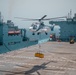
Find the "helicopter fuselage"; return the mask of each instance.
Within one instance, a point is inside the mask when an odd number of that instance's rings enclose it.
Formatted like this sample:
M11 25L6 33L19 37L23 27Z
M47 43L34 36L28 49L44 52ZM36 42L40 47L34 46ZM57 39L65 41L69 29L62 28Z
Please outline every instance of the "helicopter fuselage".
M40 22L36 22L32 24L29 28L33 33L34 35L35 32L39 34L39 33L43 32L48 33L46 32L50 31L50 29L47 25L46 27L43 22L38 23Z

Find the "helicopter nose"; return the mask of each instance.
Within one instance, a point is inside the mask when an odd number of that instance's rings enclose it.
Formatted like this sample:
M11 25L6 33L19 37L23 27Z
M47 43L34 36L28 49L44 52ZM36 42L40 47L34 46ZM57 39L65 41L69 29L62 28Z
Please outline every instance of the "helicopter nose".
M29 30L33 29L33 27L29 27Z

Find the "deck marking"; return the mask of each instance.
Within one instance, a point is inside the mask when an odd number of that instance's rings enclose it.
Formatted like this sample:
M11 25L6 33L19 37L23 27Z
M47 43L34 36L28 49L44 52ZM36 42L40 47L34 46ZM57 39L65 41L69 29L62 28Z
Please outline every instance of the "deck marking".
M18 58L22 58L31 59L39 59L41 58L32 57L20 56L15 56L7 55L3 57L7 58L6 57ZM69 61L75 63L76 63L75 61L68 59L64 57L60 57L63 59L53 59L51 60L60 61ZM45 58L46 61L47 59L50 60L52 59L49 58ZM55 55L53 52L52 55ZM0 56L4 56L3 55L0 55Z
M64 57L60 57L63 59L54 59L48 58L44 58L44 60L48 60L59 61L65 61L70 62L68 61L75 63L76 63L76 62L71 60ZM10 56L5 56L6 59L7 57L14 58L19 58L32 59L39 59L41 58L33 57L21 56L12 56L8 55Z
M0 63L0 67L4 67L6 65L1 65Z
M38 64L36 64L24 63L12 62L10 62L6 61L6 64L7 63L20 65L25 65L34 66ZM67 70L76 70L75 68L68 68L55 66L47 66L46 64L46 67L53 68L65 69L65 70L69 69ZM0 61L1 63L5 63L5 61Z

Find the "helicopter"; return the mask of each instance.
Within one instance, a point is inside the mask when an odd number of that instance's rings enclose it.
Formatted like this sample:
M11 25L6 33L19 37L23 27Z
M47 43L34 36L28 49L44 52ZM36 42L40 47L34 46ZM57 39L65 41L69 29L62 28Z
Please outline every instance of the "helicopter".
M45 19L45 17L48 15L44 15L42 18L38 19L30 19L26 18L16 17L14 18L23 19L25 21L39 21L37 22L32 23L30 27L29 28L29 29L32 33L32 35L35 35L36 32L38 36L41 32L45 32L46 36L50 30L53 31L55 26L57 26L55 24L51 25L47 26L49 25L45 25L43 21L53 20L54 19L65 18L66 16L61 17L49 18Z

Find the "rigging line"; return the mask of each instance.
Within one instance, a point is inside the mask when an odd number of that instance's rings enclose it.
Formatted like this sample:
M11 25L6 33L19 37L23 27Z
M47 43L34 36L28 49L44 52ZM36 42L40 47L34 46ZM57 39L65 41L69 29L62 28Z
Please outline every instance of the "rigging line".
M11 48L10 50L4 42L3 44L10 52L11 50Z

